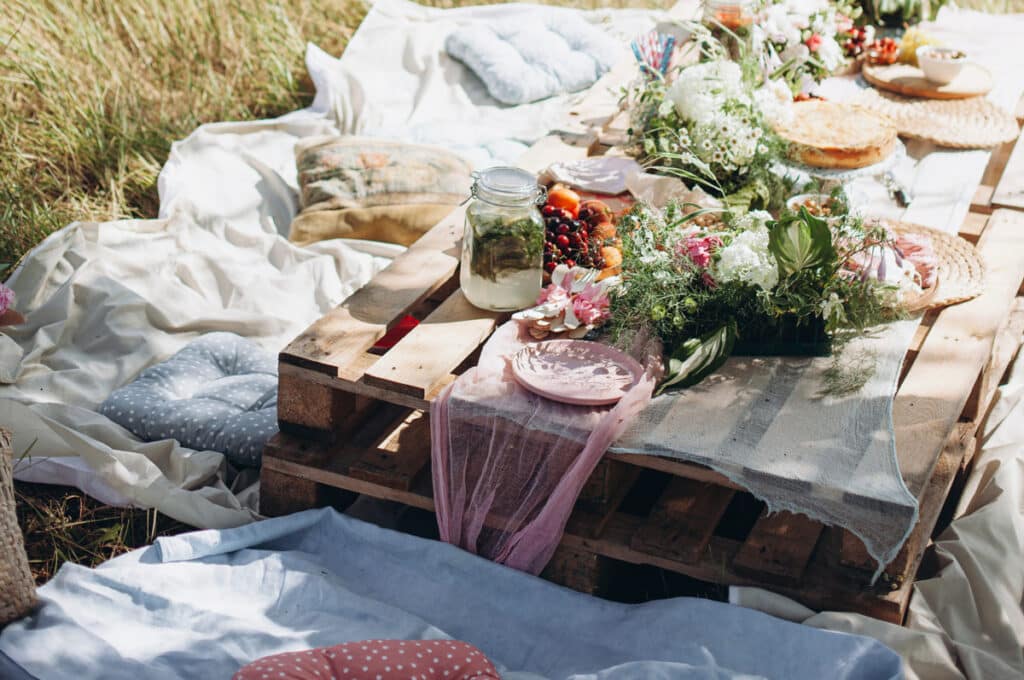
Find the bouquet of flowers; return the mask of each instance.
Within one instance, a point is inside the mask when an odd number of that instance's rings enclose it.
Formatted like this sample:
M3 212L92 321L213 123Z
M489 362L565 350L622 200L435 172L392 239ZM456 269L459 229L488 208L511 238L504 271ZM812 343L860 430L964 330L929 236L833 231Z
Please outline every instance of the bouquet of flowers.
M752 84L751 70L742 64L719 58L677 69L668 78L648 77L627 94L631 109L631 131L639 159L653 171L676 176L690 184L699 186L731 206L768 208L774 199L785 194L785 180L772 172L772 167L781 154L781 143L772 130L773 125L786 122L791 113L791 95L785 87L771 82L756 90Z
M735 216L724 212L711 221L705 211L686 212L688 206L670 205L663 212L639 205L619 225L624 239L622 284L611 290L611 321L613 334L621 336L646 327L660 335L669 357L664 385L692 386L718 367L731 354L829 354L831 334L842 328L861 330L898 314L902 286L878 266L880 253L890 253L890 236L880 227L867 227L860 218L848 215L820 219L801 206L799 212L783 211L778 219L760 210Z
M750 30L751 52L768 78L781 80L788 84L794 94L808 91L813 84L819 82L845 63L844 49L839 44L851 34L854 20L862 13L859 4L844 1L836 2L825 0L762 0L762 4L756 13L756 19Z

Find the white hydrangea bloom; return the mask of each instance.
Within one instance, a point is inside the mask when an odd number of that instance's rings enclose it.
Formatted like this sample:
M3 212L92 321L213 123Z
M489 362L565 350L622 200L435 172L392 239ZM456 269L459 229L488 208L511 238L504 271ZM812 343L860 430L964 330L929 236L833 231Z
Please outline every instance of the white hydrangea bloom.
M755 103L764 116L767 123L774 127L787 124L793 120L793 98L790 90L784 81L768 79L765 84L754 92Z
M730 61L713 61L691 66L681 71L667 92L667 98L672 102L680 116L687 120L700 124L711 122L727 100L746 101L746 96L744 90L741 70L738 64Z
M719 258L715 266L716 279L724 282L741 281L757 286L766 291L773 289L778 282L778 267L774 256L768 251L769 233L765 226L759 226L737 234L729 245L722 248L718 251Z
M833 36L823 35L817 50L816 55L826 68L831 71L836 69L844 62L844 54L842 49Z

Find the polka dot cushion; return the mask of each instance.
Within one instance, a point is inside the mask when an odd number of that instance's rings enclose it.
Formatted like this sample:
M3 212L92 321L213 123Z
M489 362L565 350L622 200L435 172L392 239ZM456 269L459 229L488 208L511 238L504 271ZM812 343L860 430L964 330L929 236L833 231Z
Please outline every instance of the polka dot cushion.
M233 680L491 680L499 680L500 676L491 662L479 649L465 642L450 640L367 640L300 652L285 653L262 658L243 667L233 676Z
M259 464L264 443L277 431L277 358L245 338L229 333L210 333L194 341L169 359L145 370L132 382L116 390L100 407L100 412L146 441L174 439L190 449L222 451L237 466L255 466Z

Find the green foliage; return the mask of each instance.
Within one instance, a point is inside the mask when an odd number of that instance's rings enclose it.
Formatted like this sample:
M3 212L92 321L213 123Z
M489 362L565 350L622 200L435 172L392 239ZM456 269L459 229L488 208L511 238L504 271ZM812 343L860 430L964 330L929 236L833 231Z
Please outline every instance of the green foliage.
M832 242L832 234L826 222L810 214L805 208L801 206L799 214L788 213L774 223L769 232L769 249L775 257L779 265L781 279L797 274L804 270L822 267L835 260L836 252Z
M685 388L697 384L720 367L732 353L738 333L735 321L730 321L699 339L692 338L680 344L669 358L666 375L657 392L659 394L669 387Z
M762 342L778 344L777 334L786 330L807 332L823 326L831 333L844 329L855 333L897 316L887 304L891 291L872 279L856 277L843 270L843 264L865 249L878 246L888 238L880 228L868 229L855 217L840 218L832 225L802 209L799 213L784 212L775 222L768 222L770 252L779 268L779 282L768 291L742 281L714 281L715 259L707 270L696 266L679 246L693 230L701 211L684 213L693 207L672 204L663 213L642 205L636 207L619 222L623 241L623 284L612 292L610 331L614 338L629 337L639 329L649 329L662 339L668 356L671 385L677 387L693 384L688 376L697 376L699 371L733 350L734 344L743 341L745 347ZM723 223L710 227L725 247L736 237L739 221L727 213Z

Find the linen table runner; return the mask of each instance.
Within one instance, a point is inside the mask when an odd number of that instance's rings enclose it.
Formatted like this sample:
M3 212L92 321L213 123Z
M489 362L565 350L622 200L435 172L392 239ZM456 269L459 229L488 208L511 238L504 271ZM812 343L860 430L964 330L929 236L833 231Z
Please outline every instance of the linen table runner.
M535 574L540 573L557 547L579 492L610 445L649 402L661 371L660 343L640 341L632 353L645 367L644 377L614 406L592 407L563 404L539 396L518 385L511 372L510 358L530 341L515 320L502 325L484 345L478 365L459 377L431 406L432 468L435 505L441 539L497 562Z
M719 371L696 386L656 397L611 449L616 453L641 453L661 455L712 467L766 503L770 511L785 510L801 513L822 522L847 528L861 538L880 569L894 558L917 520L917 500L906 488L896 460L892 408L902 360L919 322L899 321L846 344L834 363L833 357L732 357ZM863 370L874 370L862 388L844 396L828 395L829 374L837 368L849 376Z

